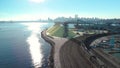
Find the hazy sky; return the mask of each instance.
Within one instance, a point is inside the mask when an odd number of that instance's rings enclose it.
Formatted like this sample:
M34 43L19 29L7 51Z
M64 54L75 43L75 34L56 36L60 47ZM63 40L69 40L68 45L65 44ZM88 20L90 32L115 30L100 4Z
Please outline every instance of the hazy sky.
M49 17L54 18L59 16L63 16L67 17L72 16L73 18L75 14L78 14L80 18L81 17L91 17L108 18L120 18L120 0L0 0L0 20L28 20L32 19L32 20L41 18L44 19Z

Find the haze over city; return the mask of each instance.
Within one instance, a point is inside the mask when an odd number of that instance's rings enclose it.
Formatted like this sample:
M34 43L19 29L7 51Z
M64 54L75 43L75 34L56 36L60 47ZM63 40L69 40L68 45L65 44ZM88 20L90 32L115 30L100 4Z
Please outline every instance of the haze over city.
M0 20L6 20L4 21L9 20L32 20L43 19L47 19L49 17L53 19L55 19L57 17L74 17L75 14L78 14L80 18L81 17L87 17L91 18L92 17L103 18L107 19L105 18L120 18L119 11L120 13L119 5L120 7L120 1L118 0L90 0L92 1L88 0L0 0Z
M120 68L120 0L0 0L0 68Z

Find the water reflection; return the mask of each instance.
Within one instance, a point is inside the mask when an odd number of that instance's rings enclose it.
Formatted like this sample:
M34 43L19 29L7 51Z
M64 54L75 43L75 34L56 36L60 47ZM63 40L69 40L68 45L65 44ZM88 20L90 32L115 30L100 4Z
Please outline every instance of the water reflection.
M35 67L36 68L43 66L42 65L42 59L43 57L42 52L40 48L41 48L41 44L40 44L38 35L39 35L41 30L40 27L41 27L46 24L36 23L24 23L28 28L31 32L32 31L31 35L27 40L28 44L29 42L30 47L30 51L32 59L33 64Z

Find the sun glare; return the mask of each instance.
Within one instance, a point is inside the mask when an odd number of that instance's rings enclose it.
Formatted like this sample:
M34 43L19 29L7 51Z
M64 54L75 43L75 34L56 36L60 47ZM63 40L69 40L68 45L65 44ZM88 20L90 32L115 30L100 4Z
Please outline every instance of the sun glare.
M37 3L41 3L45 1L43 0L29 0L32 2Z
M33 64L35 67L36 68L40 68L42 65L42 60L43 56L41 46L42 45L39 41L38 33L39 35L41 30L40 27L41 29L44 24L38 23L23 23L26 27L27 25L28 30L32 31L31 32L30 38L29 36L27 40L27 41L29 45L30 51L31 56Z

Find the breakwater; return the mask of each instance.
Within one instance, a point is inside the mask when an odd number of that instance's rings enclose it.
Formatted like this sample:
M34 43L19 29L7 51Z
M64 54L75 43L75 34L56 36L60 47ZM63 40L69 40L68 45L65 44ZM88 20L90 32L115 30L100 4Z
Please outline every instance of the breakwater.
M54 47L55 43L47 37L50 37L46 35L46 30L44 31L41 32L41 36L44 40L50 44L52 48L51 49L50 55L49 58L49 62L48 60L49 64L48 66L50 67L48 68L54 68Z

